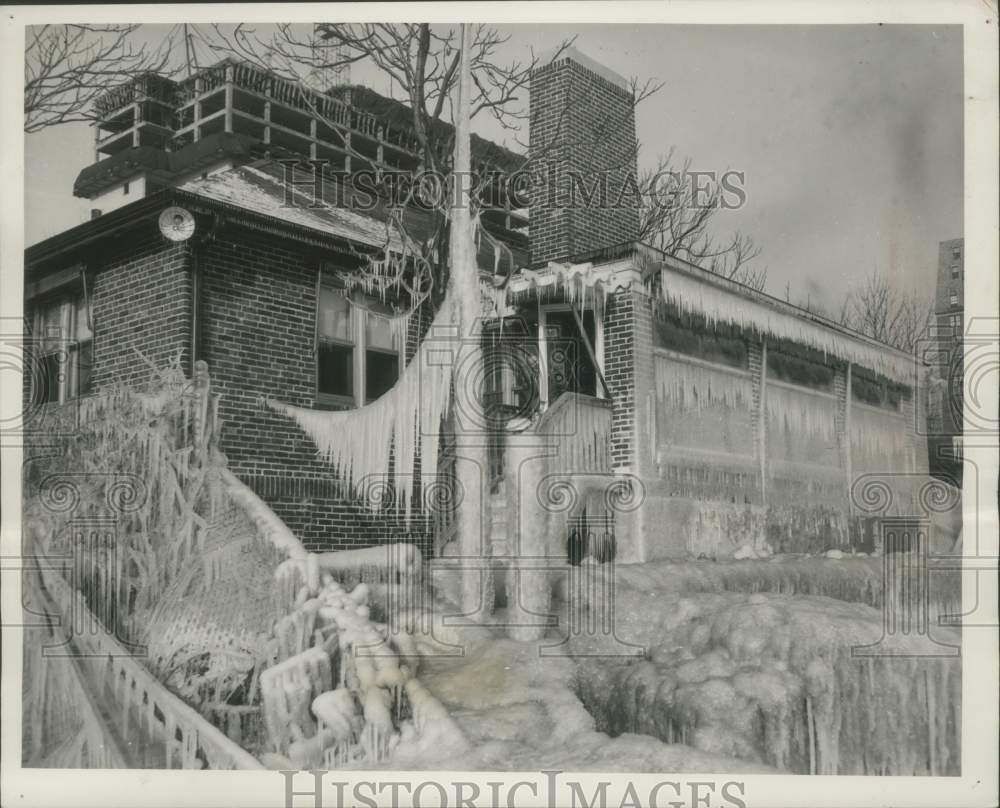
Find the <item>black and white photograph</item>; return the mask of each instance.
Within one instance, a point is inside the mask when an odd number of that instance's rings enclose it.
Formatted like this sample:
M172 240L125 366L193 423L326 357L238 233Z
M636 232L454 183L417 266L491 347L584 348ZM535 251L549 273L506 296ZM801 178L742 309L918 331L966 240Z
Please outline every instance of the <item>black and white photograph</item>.
M4 22L2 268L4 805L530 806L763 808L776 805L995 806L997 798L998 279L997 275L997 4L956 2L844 7L734 4L510 4L511 11L473 3L15 7Z

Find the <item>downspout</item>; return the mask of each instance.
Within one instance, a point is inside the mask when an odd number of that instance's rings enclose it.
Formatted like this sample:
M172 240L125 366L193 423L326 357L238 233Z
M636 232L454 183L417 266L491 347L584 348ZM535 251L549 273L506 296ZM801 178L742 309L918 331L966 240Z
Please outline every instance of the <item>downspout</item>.
M194 378L195 364L200 357L201 343L201 288L202 284L200 255L203 239L192 243L190 256L191 260L192 302L190 341L190 364L189 369L190 377Z
M201 237L192 240L190 249L192 288L192 304L190 330L190 362L189 372L194 378L195 363L202 358L202 329L203 313L202 309L203 285L202 252L209 241L213 240L225 221L217 212L213 216L211 224Z

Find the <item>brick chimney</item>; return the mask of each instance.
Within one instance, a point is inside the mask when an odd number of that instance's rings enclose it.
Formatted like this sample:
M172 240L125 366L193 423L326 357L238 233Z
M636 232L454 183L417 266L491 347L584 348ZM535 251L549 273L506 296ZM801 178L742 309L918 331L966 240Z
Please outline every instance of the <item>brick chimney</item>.
M530 210L531 264L537 266L634 241L638 235L639 211L636 191L637 149L633 93L625 79L570 47L552 61L543 58L530 79L529 155L534 179Z

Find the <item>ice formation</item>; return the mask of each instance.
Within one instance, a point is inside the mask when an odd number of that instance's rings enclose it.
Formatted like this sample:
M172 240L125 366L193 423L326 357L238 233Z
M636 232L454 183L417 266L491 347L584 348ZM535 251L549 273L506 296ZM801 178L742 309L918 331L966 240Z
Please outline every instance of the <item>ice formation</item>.
M850 421L850 442L853 468L855 472L885 472L891 470L895 472L910 471L913 467L913 440L909 432L910 425L904 415L899 412L874 408L852 402Z
M749 373L724 367L710 367L704 363L687 361L658 353L654 359L656 395L654 444L730 453L753 457L755 449L753 441L752 418L753 405L752 382Z
M772 459L837 467L841 465L838 440L835 427L838 403L834 397L803 387L793 387L782 384L768 383L766 389L767 439L767 450Z
M269 762L275 765L291 764L300 767L369 767L384 761L397 745L439 743L446 738L453 746L464 741L446 711L414 677L419 660L413 640L403 627L398 633L372 620L369 599L372 588L363 582L348 590L321 568L330 567L339 571L352 567L331 562L331 553L324 560L312 555L306 563L291 561L293 573L283 572L299 586L294 602L297 607L277 624L278 662L263 672L260 680L264 717L270 740Z
M452 363L439 356L445 350L431 338L422 342L416 354L391 390L372 403L358 409L330 412L295 406L272 400L266 401L270 408L295 420L315 443L321 456L335 467L350 486L382 484L390 476L397 509L401 510L408 522L413 493L415 461L418 453L421 459L421 474L433 480L437 473L438 445L442 420L447 413L451 394ZM431 333L443 333L454 325L455 308L447 297L430 325ZM372 508L377 509L384 504L382 496L365 497Z
M650 734L669 742L682 742L709 753L762 762L782 770L823 774L954 774L959 764L961 669L958 658L853 657L851 647L877 643L883 632L882 614L868 605L820 597L730 593L666 594L653 569L633 575L630 569L617 589L616 625L618 638L646 646L646 659L634 664L580 661L580 696L597 716L599 728L614 734L631 731ZM575 654L593 652L602 641L593 638L571 642ZM767 570L771 561L743 565ZM835 565L843 562L820 560L816 564Z
M711 323L727 323L756 334L775 337L811 347L823 353L867 367L894 380L912 384L915 375L913 358L861 335L854 336L843 332L834 324L824 325L816 315L804 316L768 304L766 295L748 289L743 292L721 288L715 283L699 280L693 274L663 270L661 287L663 298L683 311L702 315Z
M559 264L550 262L546 268L536 270L520 269L505 286L489 291L498 311L505 311L509 304L526 298L533 300L544 296L561 294L567 303L581 309L592 308L599 320L602 316L608 295L614 287L607 273L595 269L592 264Z

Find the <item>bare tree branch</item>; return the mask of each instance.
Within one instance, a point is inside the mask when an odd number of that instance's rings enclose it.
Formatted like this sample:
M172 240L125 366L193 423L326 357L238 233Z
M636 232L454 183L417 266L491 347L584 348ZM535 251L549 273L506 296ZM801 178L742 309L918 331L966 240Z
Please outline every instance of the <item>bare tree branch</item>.
M842 302L839 319L842 324L873 338L907 352L913 351L920 336L926 328L931 311L931 301L913 292L900 292L890 285L887 277L876 269L846 294Z
M144 45L136 47L131 38L140 25L79 25L43 25L28 28L26 38L24 99L24 131L30 134L58 124L94 121L93 101L114 85L126 82L145 72L166 73L172 46L172 37L167 37L161 46L152 51Z
M712 234L711 223L721 207L722 191L719 183L703 186L691 168L691 159L686 159L680 167L676 166L673 148L661 157L656 168L643 174L640 180L642 203L640 214L640 240L668 254L699 265L716 274L738 281L758 290L764 290L768 270L754 263L762 249L747 235L737 232L728 240L720 241Z

